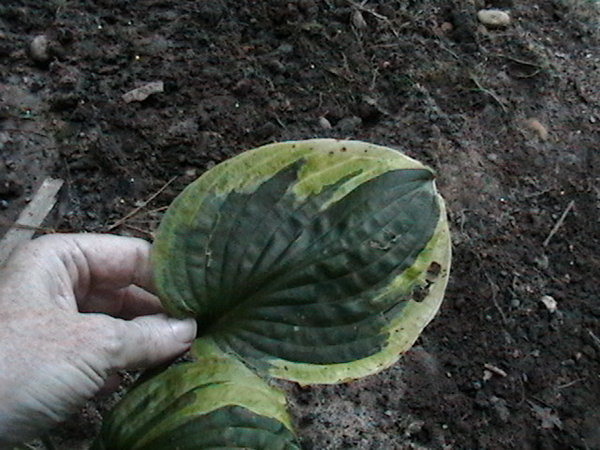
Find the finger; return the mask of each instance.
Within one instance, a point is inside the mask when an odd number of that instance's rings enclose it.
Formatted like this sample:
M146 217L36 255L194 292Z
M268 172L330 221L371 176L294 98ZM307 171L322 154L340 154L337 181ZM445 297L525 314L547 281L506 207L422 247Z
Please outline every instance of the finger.
M108 365L107 370L133 369L153 366L173 359L188 350L196 334L196 322L192 319L178 320L160 314L151 316L144 316L128 321L116 319L101 315L94 315L96 320L101 321L102 329L106 337L101 345Z
M86 313L95 312L104 313L116 317L126 319L132 319L138 316L157 314L165 312L158 298L154 295L137 286L133 285L122 289L96 292L88 296L86 300L80 302L79 311Z
M153 293L152 276L150 258L150 244L141 239L104 234L55 234L41 237L26 245L19 256L21 260L34 261L46 267L44 273L49 282L66 279L74 293L79 306L85 308L84 304L89 294L96 290L106 290L123 288L133 284Z
M88 280L91 286L100 289L105 287L112 288L126 287L133 284L153 292L151 265L150 267L150 243L141 239L105 234L74 234L70 235L55 235L65 240L72 255L78 256L77 250L85 257L85 266L78 267L83 272L87 270ZM86 282L85 276L81 281ZM68 252L65 256L69 256Z

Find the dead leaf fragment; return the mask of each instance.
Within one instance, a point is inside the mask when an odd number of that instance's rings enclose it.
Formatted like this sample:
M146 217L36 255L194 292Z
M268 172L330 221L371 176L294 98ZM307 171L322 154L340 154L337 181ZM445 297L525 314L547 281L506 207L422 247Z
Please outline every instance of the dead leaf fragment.
M542 407L532 402L529 402L533 411L535 416L541 421L541 427L544 429L551 429L555 427L562 430L562 422L556 413L553 413L552 408Z
M122 95L122 99L127 103L135 101L141 102L148 98L152 94L164 91L164 83L161 81L154 82L150 82L144 85L130 91Z

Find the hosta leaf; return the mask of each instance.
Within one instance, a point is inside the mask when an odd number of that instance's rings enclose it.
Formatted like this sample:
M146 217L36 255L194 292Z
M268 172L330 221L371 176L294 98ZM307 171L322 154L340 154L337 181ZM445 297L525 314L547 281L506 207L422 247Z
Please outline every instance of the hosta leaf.
M146 450L185 449L243 448L273 450L291 450L300 448L295 440L289 418L285 409L285 399L282 393L271 387L236 359L223 353L209 343L199 340L195 345L195 353L203 355L195 361L175 365L133 388L105 421L100 437L96 443L96 449L127 450L142 449Z
M447 281L450 259L450 243L443 202L436 192L433 171L395 150L355 141L311 140L269 145L250 151L216 166L193 183L174 201L160 226L153 252L156 285L165 307L177 316L195 316L202 334L223 350L235 354L260 372L306 384L336 382L368 375L393 363L412 344L439 307Z

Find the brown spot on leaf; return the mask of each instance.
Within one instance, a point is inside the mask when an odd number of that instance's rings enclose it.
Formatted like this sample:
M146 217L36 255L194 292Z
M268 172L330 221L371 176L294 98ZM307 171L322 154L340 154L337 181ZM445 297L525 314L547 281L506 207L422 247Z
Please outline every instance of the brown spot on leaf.
M413 287L412 294L412 299L416 302L421 302L426 298L429 293L429 289L431 284L428 282L427 284L423 285L417 285Z
M435 262L431 262L427 270L426 275L426 279L429 281L433 281L439 277L441 270L441 265L438 263L434 261Z

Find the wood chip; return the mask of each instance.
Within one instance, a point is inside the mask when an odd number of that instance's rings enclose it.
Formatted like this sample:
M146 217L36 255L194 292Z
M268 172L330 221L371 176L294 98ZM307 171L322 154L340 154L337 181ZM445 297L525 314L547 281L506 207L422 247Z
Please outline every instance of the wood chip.
M21 213L14 226L9 229L0 241L0 265L4 262L15 248L21 243L31 239L36 230L41 224L56 203L56 197L63 184L63 180L59 179L46 178L30 202Z
M151 82L130 91L122 95L122 99L127 103L135 101L141 102L148 98L151 94L162 92L164 91L164 83L161 81L157 81L155 82Z
M562 429L562 422L558 415L551 408L545 407L540 406L528 400L529 404L530 404L535 416L541 421L541 428L546 429L554 429L552 428Z

